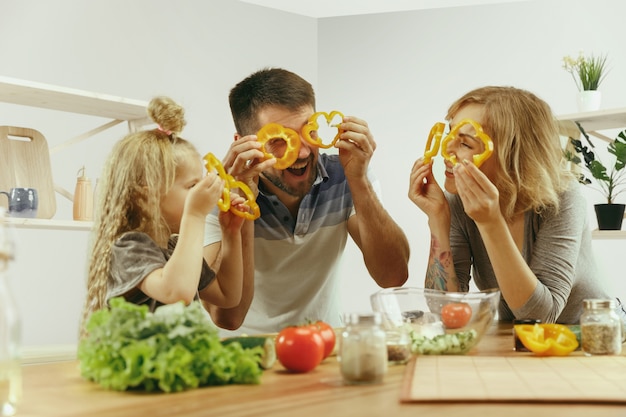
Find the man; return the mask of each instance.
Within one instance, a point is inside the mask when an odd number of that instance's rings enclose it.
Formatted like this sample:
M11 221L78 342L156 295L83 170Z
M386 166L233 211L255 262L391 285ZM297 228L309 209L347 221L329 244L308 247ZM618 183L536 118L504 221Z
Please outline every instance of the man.
M231 90L229 98L231 110L237 132L223 163L232 175L248 184L257 196L262 216L253 222L247 221L242 228L242 244L244 256L244 288L240 305L230 309L207 306L216 325L248 334L276 332L286 326L313 320L323 320L334 326L342 325L338 291L338 266L349 234L361 251L368 271L380 287L402 286L408 277L409 246L405 235L382 206L368 177L368 166L376 145L366 122L355 117L345 117L339 128L342 133L335 145L339 155L319 154L319 148L302 139L296 162L284 169L275 168L276 158L267 159L255 134L268 123L276 123L300 133L315 110L315 95L311 84L292 72L282 69L264 69L250 75ZM207 216L205 231L205 257L209 263L219 258L221 235L216 215Z

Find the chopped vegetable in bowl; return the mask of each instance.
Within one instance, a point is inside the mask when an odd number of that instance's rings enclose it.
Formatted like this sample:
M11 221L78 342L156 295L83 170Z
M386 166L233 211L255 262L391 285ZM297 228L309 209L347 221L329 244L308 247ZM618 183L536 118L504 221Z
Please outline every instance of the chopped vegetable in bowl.
M412 353L422 355L458 355L467 353L477 345L496 317L501 292L497 289L472 292L450 292L414 287L393 287L380 290L371 295L370 299L373 310L382 313L382 327L388 332L404 331L410 335Z

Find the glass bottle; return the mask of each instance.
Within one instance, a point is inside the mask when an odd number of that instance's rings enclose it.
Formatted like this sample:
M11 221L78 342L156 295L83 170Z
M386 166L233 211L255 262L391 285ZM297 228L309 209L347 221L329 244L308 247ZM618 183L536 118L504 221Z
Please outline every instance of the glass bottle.
M580 319L582 349L585 355L589 356L594 355L617 355L621 354L622 342L621 332L622 328L621 321L615 310L617 304L614 300L594 299L585 299L583 302L584 311Z
M76 184L73 205L73 219L80 221L89 221L93 220L93 210L94 198L91 181L85 174L85 167L83 166L78 172L79 176Z
M14 242L12 230L5 222L5 215L4 208L0 207L0 417L11 416L15 414L17 404L21 398L22 385L19 355L20 323L18 311L9 287L9 276L15 255Z
M346 317L346 326L342 334L339 357L341 373L344 381L349 384L358 384L381 383L387 371L387 355L386 336L384 331L381 327L381 317L379 312L359 314L352 313Z

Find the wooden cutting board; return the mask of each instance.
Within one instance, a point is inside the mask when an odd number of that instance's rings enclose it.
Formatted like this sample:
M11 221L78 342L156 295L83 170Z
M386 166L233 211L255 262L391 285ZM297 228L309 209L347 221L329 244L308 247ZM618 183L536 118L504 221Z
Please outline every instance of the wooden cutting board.
M53 217L56 211L56 201L48 145L44 136L36 130L27 128L10 126L0 126L0 191L7 191L11 188L22 187L37 188L39 203L37 217L49 219ZM0 194L0 206L7 208L7 198Z
M416 356L407 365L400 398L402 402L568 402L575 403L626 403L626 356L602 356L586 357L582 356L552 357L520 356L498 357L476 356Z

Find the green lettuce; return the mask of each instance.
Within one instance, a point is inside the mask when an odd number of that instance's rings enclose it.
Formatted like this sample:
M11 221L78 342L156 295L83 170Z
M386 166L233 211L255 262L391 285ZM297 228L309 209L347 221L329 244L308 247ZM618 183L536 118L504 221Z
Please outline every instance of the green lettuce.
M147 306L128 303L121 297L110 300L110 308L93 313L87 323L87 336L81 339L78 347L81 375L85 378L96 382L105 388L120 391L134 389L153 391L175 392L207 385L246 384L259 384L262 371L259 365L263 349L259 347L244 350L238 343L223 346L220 340L217 329L208 318L200 303L196 300L187 306L182 303L161 306L151 314Z

